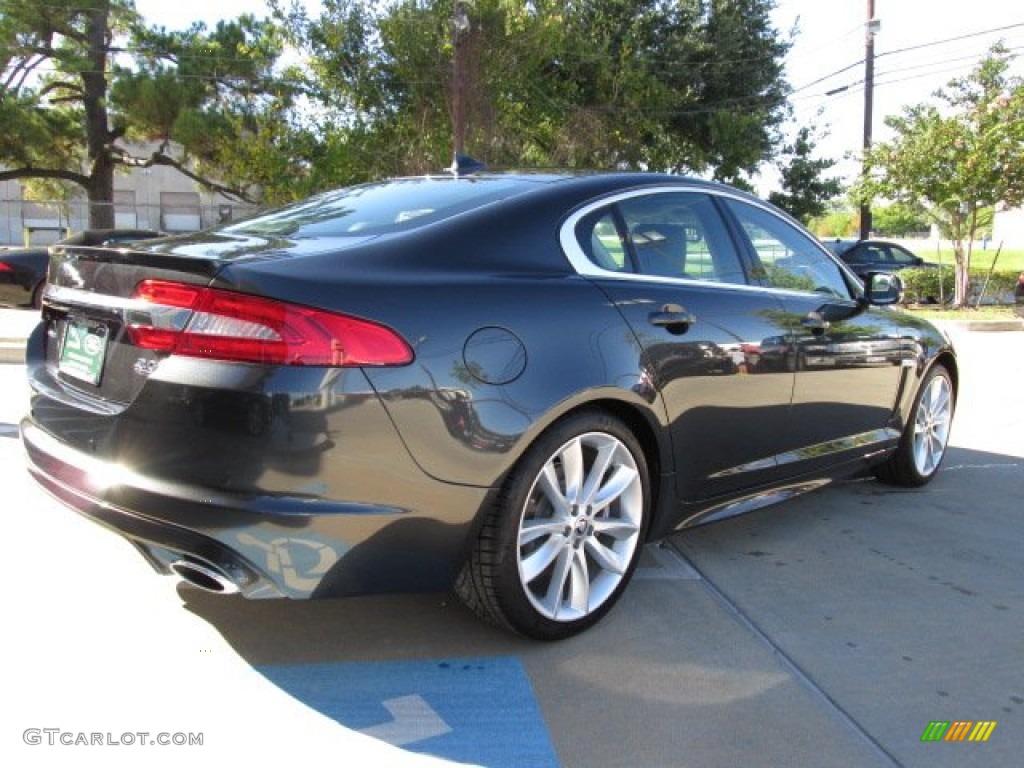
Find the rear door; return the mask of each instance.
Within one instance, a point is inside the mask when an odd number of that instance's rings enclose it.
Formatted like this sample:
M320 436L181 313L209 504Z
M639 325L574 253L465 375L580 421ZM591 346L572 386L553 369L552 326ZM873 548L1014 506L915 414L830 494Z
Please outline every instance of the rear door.
M662 397L672 439L680 498L685 502L708 498L770 481L779 474L774 457L783 445L795 374L784 366L768 365L760 353L762 342L786 332L779 324L784 309L769 290L750 287L740 257L711 196L701 191L669 190L627 194L576 215L574 236L590 262L587 272L626 318L638 343L642 372Z

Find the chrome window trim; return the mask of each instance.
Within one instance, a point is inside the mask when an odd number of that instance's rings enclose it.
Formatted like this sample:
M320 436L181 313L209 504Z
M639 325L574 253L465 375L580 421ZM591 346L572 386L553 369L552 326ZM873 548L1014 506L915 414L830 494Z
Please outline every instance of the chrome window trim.
M686 192L696 193L712 197L726 198L758 208L792 226L771 207L758 199L731 193L727 191L689 184L675 185L660 185L618 192L588 203L574 212L563 222L559 234L560 243L564 254L577 274L586 278L667 284L685 286L701 286L758 293L787 294L807 296L807 292L743 283L731 283L691 278L648 275L629 272L617 272L601 268L590 260L574 233L579 221L594 211L633 198L660 194ZM849 271L826 248L811 237L810 241L832 262L837 264L841 272ZM851 296L848 301L856 301L856 296ZM742 254L737 254L743 262Z

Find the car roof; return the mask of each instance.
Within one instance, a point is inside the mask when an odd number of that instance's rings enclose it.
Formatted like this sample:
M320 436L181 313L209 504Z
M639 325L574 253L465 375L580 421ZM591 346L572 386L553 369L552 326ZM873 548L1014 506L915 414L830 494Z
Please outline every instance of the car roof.
M210 231L230 236L286 237L304 239L351 236L372 237L410 231L498 203L508 204L517 199L541 201L565 210L606 193L664 186L674 186L726 191L732 195L758 199L734 188L701 179L657 173L574 171L545 171L476 172L470 175L441 174L392 178L331 190L238 222L228 222Z

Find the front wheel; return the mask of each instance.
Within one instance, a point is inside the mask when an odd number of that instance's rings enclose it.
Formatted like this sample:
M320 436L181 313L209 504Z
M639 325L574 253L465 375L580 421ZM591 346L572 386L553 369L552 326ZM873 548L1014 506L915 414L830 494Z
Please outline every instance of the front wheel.
M579 413L554 426L529 449L511 475L496 504L485 515L480 534L458 580L456 589L463 600L483 618L535 639L554 640L577 634L597 622L619 598L634 570L646 534L650 503L650 483L643 451L628 427L617 419L601 413Z
M896 451L886 462L875 469L875 473L879 480L892 484L913 487L925 485L934 477L945 454L954 410L954 392L948 368L938 363L927 373L915 399L912 411Z

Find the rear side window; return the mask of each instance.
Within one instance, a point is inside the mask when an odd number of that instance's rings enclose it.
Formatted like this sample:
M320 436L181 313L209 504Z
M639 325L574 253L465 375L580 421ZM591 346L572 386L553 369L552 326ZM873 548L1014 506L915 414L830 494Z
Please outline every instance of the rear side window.
M673 192L625 199L618 205L636 263L636 272L649 275L741 284L747 281L736 251L714 204L707 195L693 192Z
M743 284L747 280L737 252L715 205L707 195L693 192L662 192L648 195L628 197L582 218L576 228L577 241L590 261L603 270L661 277Z
M471 178L437 177L404 179L347 188L323 194L246 221L222 227L219 231L232 234L302 238L377 235L394 233L426 225L525 191L539 182L521 178Z
M588 256L598 267L616 272L633 272L633 264L627 252L627 247L614 216L610 209L593 214L584 224L588 235L584 244L584 249Z
M866 247L866 256L864 261L870 263L883 263L892 261L892 257L887 247L872 245Z

